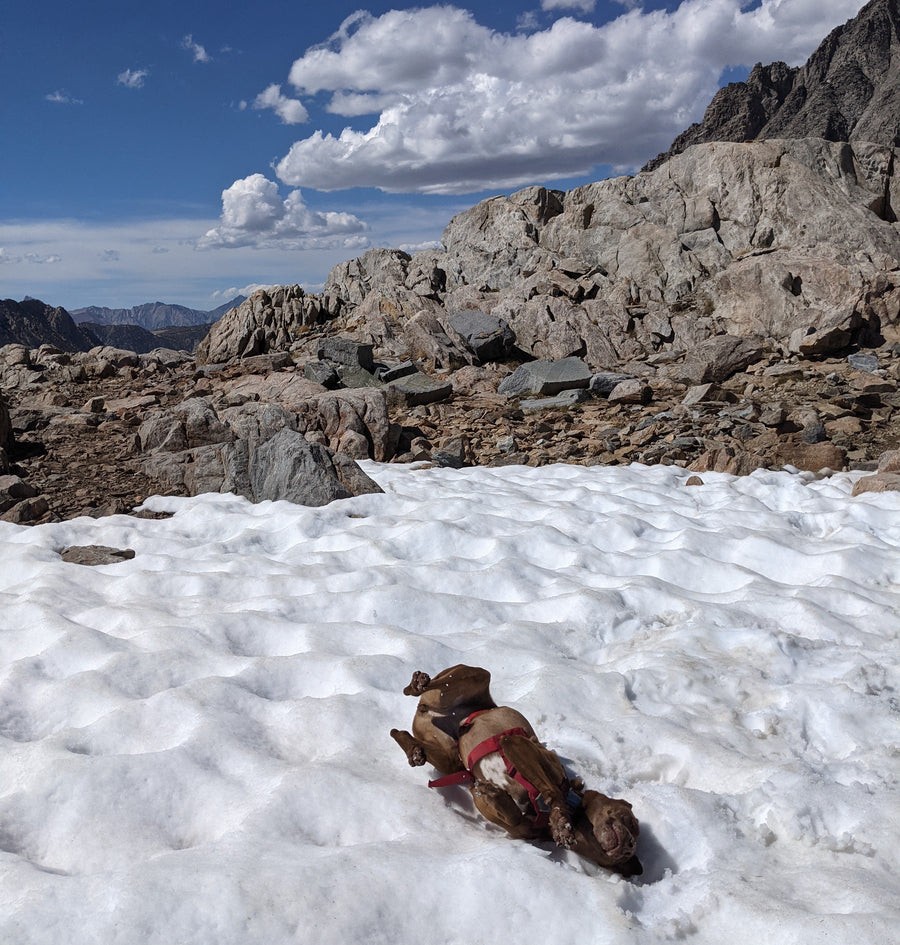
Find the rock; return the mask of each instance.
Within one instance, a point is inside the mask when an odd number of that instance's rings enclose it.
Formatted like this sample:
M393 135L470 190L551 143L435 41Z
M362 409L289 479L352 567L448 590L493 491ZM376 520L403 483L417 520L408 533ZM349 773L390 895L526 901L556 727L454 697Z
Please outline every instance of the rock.
M804 357L812 357L828 354L846 347L851 339L851 332L842 326L831 326L820 330L809 328L798 328L792 332L789 341L789 350Z
M15 524L28 524L42 518L49 510L49 503L44 496L40 495L35 497L22 499L0 514L0 520Z
M383 389L362 388L358 389L329 391L297 374L277 374L263 377L249 376L225 383L222 394L238 395L264 403L283 407L293 415L296 428L307 436L319 431L325 436L330 449L338 452L342 438L348 429L363 435L369 443L370 457L381 462L391 459L397 438L388 419L386 394ZM230 411L226 415L230 423L235 422Z
M894 472L879 472L873 475L864 477L858 480L854 485L852 491L852 496L857 496L867 492L873 492L900 491L900 473Z
M334 366L324 361L308 361L304 366L304 376L308 379L328 389L334 389L340 386L341 380Z
M409 356L414 359L429 362L439 369L452 370L470 362L473 357L461 342L451 339L444 327L433 312L426 310L421 310L406 322L403 327L403 334Z
M599 372L592 375L589 384L589 389L593 394L601 396L608 396L611 392L620 382L633 379L630 375L613 372Z
M555 394L567 389L588 388L592 374L587 365L579 358L570 357L555 361L537 360L521 365L513 374L503 380L498 387L498 393L508 397L514 397L526 394Z
M64 562L88 566L97 566L117 563L135 558L135 553L133 549L120 549L107 546L91 545L83 546L70 546L60 551L60 556Z
M385 383L418 373L418 369L412 361L407 360L403 362L391 365L387 365L380 368L376 366L375 374L379 381Z
M38 491L18 476L12 475L0 475L0 513L4 513L22 500L33 498L38 495Z
M504 360L510 356L515 344L515 335L508 325L503 319L475 310L466 310L449 314L447 320L450 328L459 335L478 363Z
M766 464L763 456L729 448L717 448L704 453L687 467L693 472L721 472L733 475L748 475L758 468L765 468Z
M349 389L372 388L380 388L383 386L381 381L371 372L359 366L348 366L338 365L338 372L340 380L344 387Z
M879 361L876 355L861 353L852 353L847 357L847 361L854 370L865 371L863 372L873 373L879 369Z
M329 451L320 445L307 442L301 434L295 431L284 429L251 451L249 470L249 487L247 491L235 490L256 502L268 500L285 500L308 506L322 506L336 499L347 498L353 494L339 476ZM383 491L360 470L354 477L357 488L366 493ZM345 477L350 460L343 461Z
M8 444L10 440L12 427L8 408L2 396L0 396L0 448L5 448Z
M699 403L708 402L713 402L724 403L733 402L737 399L731 392L724 390L716 384L710 383L695 385L689 388L681 402L686 406L691 406Z
M623 381L616 385L610 393L608 399L610 403L621 403L646 405L652 398L653 392L651 387L645 382L636 378Z
M318 358L351 368L361 368L370 374L374 374L373 344L362 343L343 337L326 337L319 342L317 352Z
M695 487L705 485L701 477L695 475L691 475L685 482L685 486Z
M693 385L722 382L759 359L763 353L761 345L751 339L743 338L730 335L720 335L706 340L695 347L676 370L677 376Z
M441 381L421 373L405 375L390 382L386 386L391 396L396 397L408 407L437 402L448 399L453 393L453 384L449 381Z
M551 397L536 399L521 400L519 406L524 413L531 413L551 409L563 408L587 401L591 398L590 392L582 388L565 390Z
M803 442L797 443L780 443L774 452L775 459L783 464L792 466L801 470L817 472L822 469L842 470L845 466L847 460L845 451L833 443L825 441L812 444Z
M900 473L900 450L892 450L883 453L879 458L877 468L879 473Z
M226 362L235 358L245 358L273 351L285 351L312 326L333 317L328 298L307 295L299 285L259 290L223 316L213 325L208 334L198 346L196 354L198 365Z

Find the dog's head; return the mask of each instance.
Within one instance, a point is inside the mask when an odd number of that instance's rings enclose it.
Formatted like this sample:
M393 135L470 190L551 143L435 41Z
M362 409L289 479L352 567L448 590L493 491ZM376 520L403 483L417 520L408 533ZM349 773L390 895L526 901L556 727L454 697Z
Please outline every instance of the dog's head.
M584 792L581 806L575 814L573 826L576 839L574 850L579 854L606 868L613 870L627 877L641 874L644 870L636 854L639 825L632 812L632 805L625 800L610 798L596 791L588 790Z

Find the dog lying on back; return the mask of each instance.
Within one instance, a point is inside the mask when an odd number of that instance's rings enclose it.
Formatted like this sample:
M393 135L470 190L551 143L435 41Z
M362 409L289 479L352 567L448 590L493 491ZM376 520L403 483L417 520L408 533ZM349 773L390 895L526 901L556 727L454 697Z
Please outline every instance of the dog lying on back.
M440 787L468 783L476 807L487 819L518 839L552 840L601 866L628 877L643 873L635 849L640 828L628 802L585 789L579 779L570 781L557 755L541 745L527 720L514 709L497 706L489 692L490 673L482 668L457 665L432 677L423 672L416 672L403 692L419 698L411 733L394 729L390 733L406 754L411 766L430 764L443 775L428 786Z

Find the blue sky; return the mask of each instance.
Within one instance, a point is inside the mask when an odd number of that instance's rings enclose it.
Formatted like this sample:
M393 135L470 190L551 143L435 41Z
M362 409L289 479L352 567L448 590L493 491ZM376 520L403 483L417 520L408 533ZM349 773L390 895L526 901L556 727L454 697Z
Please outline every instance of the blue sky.
M274 2L233 5L188 0L133 3L128 0L34 0L5 4L0 22L0 116L4 133L0 157L0 297L33 296L71 309L91 304L125 307L156 299L210 309L247 286L299 282L315 291L333 265L377 245L413 248L435 243L452 214L489 195L536 183L565 187L636 169L701 114L717 87L759 61L802 62L831 28L856 14L861 0L690 0L642 5L591 0L541 0L434 6L347 2Z

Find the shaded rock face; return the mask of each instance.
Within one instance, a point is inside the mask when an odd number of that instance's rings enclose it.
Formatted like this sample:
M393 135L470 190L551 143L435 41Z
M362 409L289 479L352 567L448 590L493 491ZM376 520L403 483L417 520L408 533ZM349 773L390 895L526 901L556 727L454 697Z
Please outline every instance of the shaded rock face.
M28 299L21 302L0 299L0 346L18 344L36 348L43 344L51 344L63 351L86 351L100 343L97 338L77 325L65 309L55 308L35 299Z
M648 163L643 170L652 170L692 145L710 142L816 137L832 141L869 142L892 147L900 144L900 10L897 0L872 0L851 20L831 32L802 68L790 68L782 62L755 66L745 82L732 83L720 90L707 108L703 121L691 126L677 138L669 150Z

